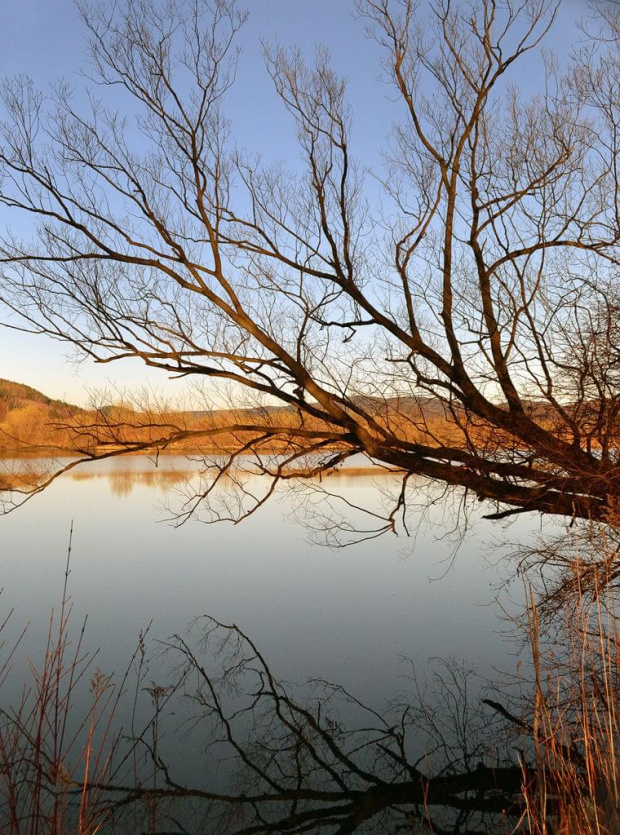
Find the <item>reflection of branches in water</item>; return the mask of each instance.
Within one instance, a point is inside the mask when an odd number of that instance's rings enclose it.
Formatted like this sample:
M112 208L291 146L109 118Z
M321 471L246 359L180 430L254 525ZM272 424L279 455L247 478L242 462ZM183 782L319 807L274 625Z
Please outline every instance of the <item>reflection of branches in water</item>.
M314 542L334 548L345 547L381 537L387 533L403 536L407 541L407 550L413 550L418 536L425 528L430 529L435 540L452 540L454 555L469 532L470 520L474 507L468 496L461 494L448 487L427 481L407 473L399 473L377 466L371 478L363 471L365 478L356 481L355 473L360 469L346 467L314 481L300 481L295 484L291 500L293 518L310 532L310 538ZM438 525L437 508L441 510L441 520ZM369 480L372 490L368 492Z
M342 687L316 679L304 695L276 679L256 644L237 628L203 617L193 628L200 642L176 635L166 646L178 664L179 686L190 696L195 712L189 724L193 738L206 726L209 730L207 756L233 759L238 766L229 791L212 791L204 787L188 788L177 781L159 756L154 756L159 775L158 787L107 786L118 809L147 800L176 801L172 818L184 823L170 832L237 833L324 832L328 833L418 831L473 833L510 831L508 821L521 813L519 795L524 773L522 765L498 755L495 725L489 721L490 713L472 711L467 699L474 673L452 665L441 665L432 692L416 687L415 703L394 705L384 714L363 703ZM195 828L187 829L191 817Z
M554 653L542 654L536 608L532 603L530 618L535 679L532 689L516 695L515 708L476 692L474 672L453 663L437 662L433 682L423 689L413 675L413 696L397 698L386 712L379 712L338 685L314 679L304 693L276 679L256 644L237 627L205 617L195 623L192 637L175 636L165 645L177 662L177 686L185 691L195 711L188 723L193 736L207 725L207 757L230 759L238 767L226 791L186 787L176 780L165 763L150 750L159 775L159 788L106 786L121 808L143 801L173 802L169 817L178 827L157 832L251 835L286 832L297 833L405 832L444 835L497 835L517 832L606 834L617 832L617 722L620 646L618 640L605 653L584 653L590 630L585 617L573 632L575 658L563 665Z
M143 671L134 692L148 693L150 708L144 724L136 724L134 703L128 754L108 759L103 777L46 784L45 792L84 807L86 797L95 818L106 821L106 832L142 831L144 821L150 835L254 835L285 832L296 833L402 832L465 835L540 831L523 824L542 796L543 823L554 823L563 804L581 803L582 821L588 821L600 798L610 798L593 785L602 756L610 754L604 764L614 770L614 712L617 702L620 643L605 657L580 652L579 663L563 663L554 653L541 654L535 607L531 611L535 679L531 690L515 694L514 705L492 692L484 693L472 669L436 660L432 679L422 686L414 673L403 677L404 689L383 712L365 704L342 686L315 679L302 689L276 679L259 647L237 627L204 617L196 621L188 636L175 636L164 645L174 668L174 684L167 688L153 682L145 688ZM179 714L193 745L183 756L191 764L192 786L181 781L166 758L159 732L175 716L175 748L180 744ZM14 722L25 766L37 762L30 735ZM588 722L610 719L609 734L584 736L583 715L587 708ZM616 832L603 828L557 829L562 832ZM214 773L215 762L224 763L224 775ZM587 634L588 622L585 618L576 632ZM194 748L204 747L205 763ZM137 655L145 659L142 640ZM147 759L133 755L140 748Z

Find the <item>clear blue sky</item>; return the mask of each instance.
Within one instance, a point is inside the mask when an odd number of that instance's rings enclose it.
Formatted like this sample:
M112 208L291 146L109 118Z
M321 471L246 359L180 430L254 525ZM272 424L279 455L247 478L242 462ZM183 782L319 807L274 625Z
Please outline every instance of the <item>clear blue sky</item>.
M390 90L380 82L377 46L364 36L362 23L353 17L354 0L246 0L251 16L241 36L243 50L237 84L231 97L229 111L238 143L275 159L286 159L297 154L292 128L267 80L260 52L260 39L277 40L286 45L299 44L310 56L316 44L324 44L331 49L336 68L349 78L349 93L354 115L354 150L366 165L378 160L379 148L389 131L396 112L388 98ZM72 0L21 0L17 3L5 4L0 17L0 51L3 74L28 74L42 87L62 76L77 87L84 83L78 71L85 58L85 36ZM146 382L171 391L159 372L147 372L137 363L96 366L89 361L76 365L67 359L68 347L47 339L0 329L0 376L29 384L52 396L84 404L88 390L103 386L108 380L122 387L133 388ZM575 18L588 13L586 0L564 0L561 17L547 44L562 52L573 35ZM0 212L0 224L14 223L9 212ZM525 76L518 80L527 88L533 79Z

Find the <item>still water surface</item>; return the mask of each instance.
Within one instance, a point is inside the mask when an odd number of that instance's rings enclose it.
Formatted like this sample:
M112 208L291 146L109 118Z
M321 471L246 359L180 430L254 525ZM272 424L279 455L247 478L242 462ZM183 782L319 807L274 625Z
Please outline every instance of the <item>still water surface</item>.
M153 620L152 634L160 639L183 630L192 619L204 613L238 625L258 643L278 675L294 681L316 676L332 679L376 702L392 696L399 686L399 658L408 657L422 668L430 657L455 658L476 666L486 675L495 668L514 669L514 661L504 637L509 625L495 599L506 566L496 566L500 550L492 545L503 533L493 522L478 521L453 558L454 541L444 537L446 508L440 503L430 511L430 522L417 530L415 540L390 535L336 551L310 542L307 531L290 517L290 507L285 498L268 504L240 525L189 523L177 529L170 525L164 505L174 505L175 472L183 474L188 466L184 457L161 457L157 470L146 456L88 464L59 479L50 489L2 519L2 581L4 607L16 608L16 622L31 621L29 648L33 648L61 591L70 525L74 525L70 586L77 620L88 613L88 643L101 648L100 666L107 671L120 670L134 649L139 631ZM357 501L376 502L377 479L367 475L340 479L339 489ZM535 523L521 521L508 532L511 539L528 537ZM510 608L510 601L504 592L501 602Z
M147 457L132 457L83 466L60 478L50 489L2 519L2 604L4 613L14 607L13 629L30 624L2 699L18 701L23 681L28 678L28 658L40 662L51 608L59 606L70 528L74 524L70 584L75 628L87 614L86 648L100 648L97 664L106 673L121 675L136 647L140 632L152 622L148 681L166 685L171 661L160 657L154 640L185 633L189 622L204 614L240 627L254 641L278 678L299 683L315 677L339 684L379 711L387 701L411 696L410 665L401 663L407 657L422 681L440 658L474 666L482 678L516 670L518 646L507 638L512 629L505 613L519 609L520 585L498 591L510 568L499 560L501 548L492 545L504 535L498 525L478 518L454 555L454 540L444 535L453 521L447 502L434 504L424 525L411 524L414 539L389 535L336 551L310 542L307 530L291 517L291 503L285 494L239 525L190 523L174 528L167 507L175 507L175 489L192 475L183 457L165 456L155 465ZM339 476L338 489L351 501L376 507L380 486L375 475ZM170 729L166 755L182 780L196 777L190 744ZM510 527L509 538L523 541L535 533L535 523L521 518Z

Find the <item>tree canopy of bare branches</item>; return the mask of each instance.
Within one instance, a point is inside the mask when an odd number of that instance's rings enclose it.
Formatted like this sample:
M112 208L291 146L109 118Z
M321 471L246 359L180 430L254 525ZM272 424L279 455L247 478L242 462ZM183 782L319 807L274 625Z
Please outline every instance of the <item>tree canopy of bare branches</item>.
M368 175L353 157L346 81L335 72L324 50L308 65L299 51L265 47L266 72L295 125L303 162L289 171L261 164L236 148L225 112L238 58L235 38L247 15L233 0L156 3L127 0L123 4L82 5L81 14L90 36L90 66L95 86L84 104L62 83L47 97L23 77L3 82L0 151L0 202L12 212L30 217L37 231L31 241L5 234L0 244L2 299L24 328L68 341L99 363L139 357L149 367L218 384L230 393L235 406L226 424L232 459L252 451L277 481L310 460L313 474L331 469L358 452L404 473L403 497L410 475L443 482L497 503L497 513L536 511L600 520L610 520L620 496L618 353L618 291L614 287L619 251L620 48L612 17L601 23L607 30L563 61L540 51L560 8L547 0L434 0L358 0L356 9L383 53L383 70L394 88L396 122L377 176L384 194L380 206L366 197ZM174 426L148 442L165 447L179 438L216 439L224 427L207 422L190 433ZM515 86L528 62L539 69L540 88L529 97ZM126 110L108 109L104 93L112 85L125 95ZM277 450L276 464L263 455Z

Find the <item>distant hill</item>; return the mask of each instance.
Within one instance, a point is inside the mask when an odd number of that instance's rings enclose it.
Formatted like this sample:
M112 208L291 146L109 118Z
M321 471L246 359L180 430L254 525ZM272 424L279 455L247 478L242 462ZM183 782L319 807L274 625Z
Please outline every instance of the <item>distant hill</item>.
M85 410L64 401L51 398L30 386L0 378L0 455L5 456L17 450L36 449L76 450L110 448L124 444L160 444L174 426L187 433L186 449L195 449L202 445L207 449L230 450L238 448L241 434L243 442L247 442L249 429L238 429L239 424L267 424L283 429L283 438L271 437L267 443L275 450L286 443L286 427L296 425L299 419L294 408L287 406L270 406L252 408L148 412L136 411L129 407L115 405L100 407L97 411ZM351 396L351 406L362 409L380 424L384 423L400 436L412 442L434 445L440 443L456 445L464 441L457 419L462 412L457 404L451 410L448 404L436 397L402 394L384 398L362 395ZM532 402L525 406L534 419L542 423L553 418L548 405ZM482 421L469 429L484 440L488 429ZM323 427L320 418L306 417L306 428ZM497 432L493 430L494 442L498 442ZM217 429L212 436L208 429ZM174 449L184 448L182 444Z
M0 453L29 446L62 445L67 443L69 436L67 432L55 428L55 424L61 424L84 410L76 406L47 396L41 392L27 385L0 378Z
M350 398L352 404L364 409L368 413L376 416L388 413L399 412L414 418L435 418L439 417L444 418L449 416L448 408L445 402L436 397L403 395L383 398L363 395L355 395ZM291 406L262 406L241 408L236 414L244 415L278 414L295 413L295 408ZM187 413L198 419L235 414L232 409L215 409L213 410L195 410Z
M54 399L27 385L4 379L0 379L0 404L3 404L7 412L17 408L21 408L31 403L41 404L63 410L78 411L79 407L75 406L64 401Z
M373 415L378 415L397 412L415 419L444 418L449 414L447 404L439 398L430 396L396 395L385 398L359 395L351 398L353 403Z

